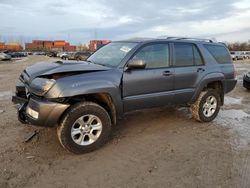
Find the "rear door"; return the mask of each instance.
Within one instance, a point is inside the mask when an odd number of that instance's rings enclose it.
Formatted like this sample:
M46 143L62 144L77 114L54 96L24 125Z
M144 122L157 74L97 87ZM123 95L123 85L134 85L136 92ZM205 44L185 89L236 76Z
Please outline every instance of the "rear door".
M174 69L170 65L170 52L169 43L164 43L158 44L149 44L143 47L136 52L132 59L137 59L144 60L146 64L146 69L140 69L128 70L124 72L123 79L123 94L124 110L127 111L145 108L155 107L165 105L172 104L173 100L173 93Z
M202 77L205 75L206 69L205 65L200 52L195 44L189 43L181 43L173 43L173 45L174 63L173 64L175 68L175 72L174 87L175 93L174 100L175 104L184 104L189 102L193 96L195 91L195 89Z

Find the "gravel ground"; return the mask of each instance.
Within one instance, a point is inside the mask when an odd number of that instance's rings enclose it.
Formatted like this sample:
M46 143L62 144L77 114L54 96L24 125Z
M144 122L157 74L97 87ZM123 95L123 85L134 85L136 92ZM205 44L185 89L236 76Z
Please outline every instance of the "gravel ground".
M11 102L11 96L15 90L15 85L22 70L27 66L39 61L50 61L54 60L43 56L31 56L20 60L9 62L0 62L0 184L0 188L11 187L49 187L53 188L62 187L189 187L218 187L233 188L250 187L250 93L242 87L242 76L250 67L250 61L237 62L236 67L239 81L235 90L227 95L225 103L216 120L211 123L199 123L193 120L188 108L162 108L138 111L125 115L124 119L119 121L113 132L111 140L101 149L85 155L73 155L64 150L57 139L56 130L23 125L18 122L15 110ZM25 138L35 130L39 132L29 143L24 143Z

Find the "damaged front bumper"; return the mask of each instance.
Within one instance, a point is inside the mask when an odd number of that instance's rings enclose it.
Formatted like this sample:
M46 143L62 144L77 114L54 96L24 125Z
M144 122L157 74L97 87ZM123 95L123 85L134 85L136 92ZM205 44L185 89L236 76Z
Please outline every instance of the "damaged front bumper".
M64 104L56 102L52 102L48 100L30 96L27 97L27 93L25 90L25 86L19 84L16 88L16 96L12 96L12 102L17 105L18 109L18 118L21 123L26 124L30 124L39 126L50 127L56 126L60 118L63 113L69 106L69 104Z

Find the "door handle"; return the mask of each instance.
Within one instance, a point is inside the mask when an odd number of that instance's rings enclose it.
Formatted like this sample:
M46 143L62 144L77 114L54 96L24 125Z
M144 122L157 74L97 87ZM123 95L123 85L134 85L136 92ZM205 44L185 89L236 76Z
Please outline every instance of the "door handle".
M197 72L204 72L206 70L203 68L199 68L198 67Z
M171 76L173 73L170 71L164 71L163 74L163 76Z

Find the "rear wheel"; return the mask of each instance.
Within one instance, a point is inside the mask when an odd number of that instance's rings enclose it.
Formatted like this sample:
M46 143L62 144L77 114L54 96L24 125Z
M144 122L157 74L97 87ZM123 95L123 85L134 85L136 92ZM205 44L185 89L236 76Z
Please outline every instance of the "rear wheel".
M74 153L79 154L90 152L98 148L106 142L110 134L111 130L111 121L109 115L105 109L95 103L89 102L80 103L72 106L64 116L57 130L59 140L63 147L70 151Z
M220 96L217 90L209 90L201 92L198 98L194 104L192 105L191 106L191 111L194 119L201 122L209 122L213 121L216 117L220 109L221 102L220 101Z

